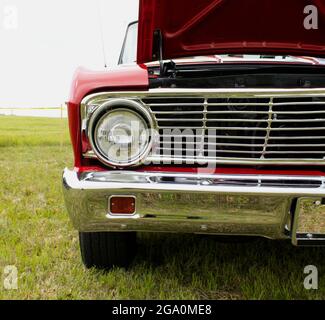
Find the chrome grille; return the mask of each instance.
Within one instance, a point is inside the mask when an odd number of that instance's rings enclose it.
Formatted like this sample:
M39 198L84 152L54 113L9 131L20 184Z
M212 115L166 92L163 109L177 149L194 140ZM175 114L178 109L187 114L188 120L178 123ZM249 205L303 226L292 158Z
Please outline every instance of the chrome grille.
M146 91L109 92L95 93L84 98L81 104L81 135L87 138L88 122L94 110L111 99L129 99L141 102L150 110L155 121L155 126L159 133L153 152L145 159L148 164L203 164L210 163L254 165L310 165L325 165L325 88L313 89L151 89ZM174 129L182 130L182 141L175 140ZM97 158L91 150L84 150L83 155L88 158ZM188 156L186 151L191 149L195 152L195 156ZM211 155L209 151L209 146L215 146L215 153Z
M177 98L169 96L155 96L141 98L142 102L150 109L156 121L159 134L159 142L151 158L160 159L170 159L171 163L182 163L192 157L195 162L204 160L211 161L252 163L272 163L277 162L290 163L323 162L325 157L325 96L310 96L284 97L280 96L246 97L213 97L211 94L205 97L182 96ZM182 139L175 139L175 134L179 129L182 133Z

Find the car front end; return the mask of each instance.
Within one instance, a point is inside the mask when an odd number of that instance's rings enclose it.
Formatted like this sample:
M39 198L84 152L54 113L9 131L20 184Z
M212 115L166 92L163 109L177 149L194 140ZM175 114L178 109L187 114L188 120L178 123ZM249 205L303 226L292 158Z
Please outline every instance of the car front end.
M324 53L316 34L313 39L314 46L297 44L292 32L282 34L278 42L255 40L247 43L233 41L233 33L229 31L229 42L216 44L214 33L203 34L212 22L217 24L222 21L206 17L199 31L195 21L215 9L219 2L212 2L177 31L171 32L175 25L167 22L164 10L168 8L165 2L160 3L161 12L157 14L155 2L142 0L140 4L140 25L132 24L129 30L138 36L137 64L128 65L129 53L120 57L121 66L115 70L97 73L79 69L76 73L68 105L70 129L75 158L74 170L65 169L63 176L63 189L67 208L74 226L79 231L82 255L86 266L108 267L125 264L135 252L136 232L174 232L234 236L258 236L273 239L291 240L294 245L323 245L325 240L324 211L325 197L325 64L322 58ZM148 24L144 17L151 11L152 24ZM252 33L251 29L238 32L238 37ZM223 18L230 6L220 8ZM123 51L128 49L127 36ZM270 30L265 28L264 33L270 36ZM231 52L223 55L225 48Z

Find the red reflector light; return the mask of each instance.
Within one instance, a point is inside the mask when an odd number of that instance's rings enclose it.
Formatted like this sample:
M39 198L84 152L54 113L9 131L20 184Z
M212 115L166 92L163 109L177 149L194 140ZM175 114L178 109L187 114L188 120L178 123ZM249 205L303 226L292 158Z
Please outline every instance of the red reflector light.
M110 207L110 214L119 215L131 215L135 214L136 210L135 201L135 197L129 196L112 196L110 199L109 203Z

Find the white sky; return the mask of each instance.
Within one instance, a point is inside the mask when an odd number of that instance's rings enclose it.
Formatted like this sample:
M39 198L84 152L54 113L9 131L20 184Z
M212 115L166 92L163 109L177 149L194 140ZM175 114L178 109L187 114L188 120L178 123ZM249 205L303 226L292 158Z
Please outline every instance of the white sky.
M79 66L83 66L93 69L100 69L104 67L104 62L100 29L98 3L100 8L103 27L107 62L110 67L116 65L128 23L138 19L138 0L0 0L0 107L37 107L58 106L67 100L74 70Z

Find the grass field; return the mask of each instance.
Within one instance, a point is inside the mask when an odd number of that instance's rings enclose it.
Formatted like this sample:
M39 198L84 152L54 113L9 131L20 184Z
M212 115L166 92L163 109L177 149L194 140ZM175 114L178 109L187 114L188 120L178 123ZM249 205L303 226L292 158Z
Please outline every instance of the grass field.
M108 273L84 269L79 256L77 232L73 230L64 207L61 191L61 174L63 167L72 165L72 152L69 144L66 120L33 118L0 117L0 279L4 279L3 270L6 265L14 265L18 268L19 276L18 290L9 291L4 289L0 280L0 299L321 299L325 298L325 268L324 249L293 248L289 242L261 240L244 243L221 243L214 237L201 237L192 235L144 234L139 235L139 254L129 270L116 269ZM303 270L306 265L316 265L319 271L319 290L309 291L304 289L303 282L305 276Z

